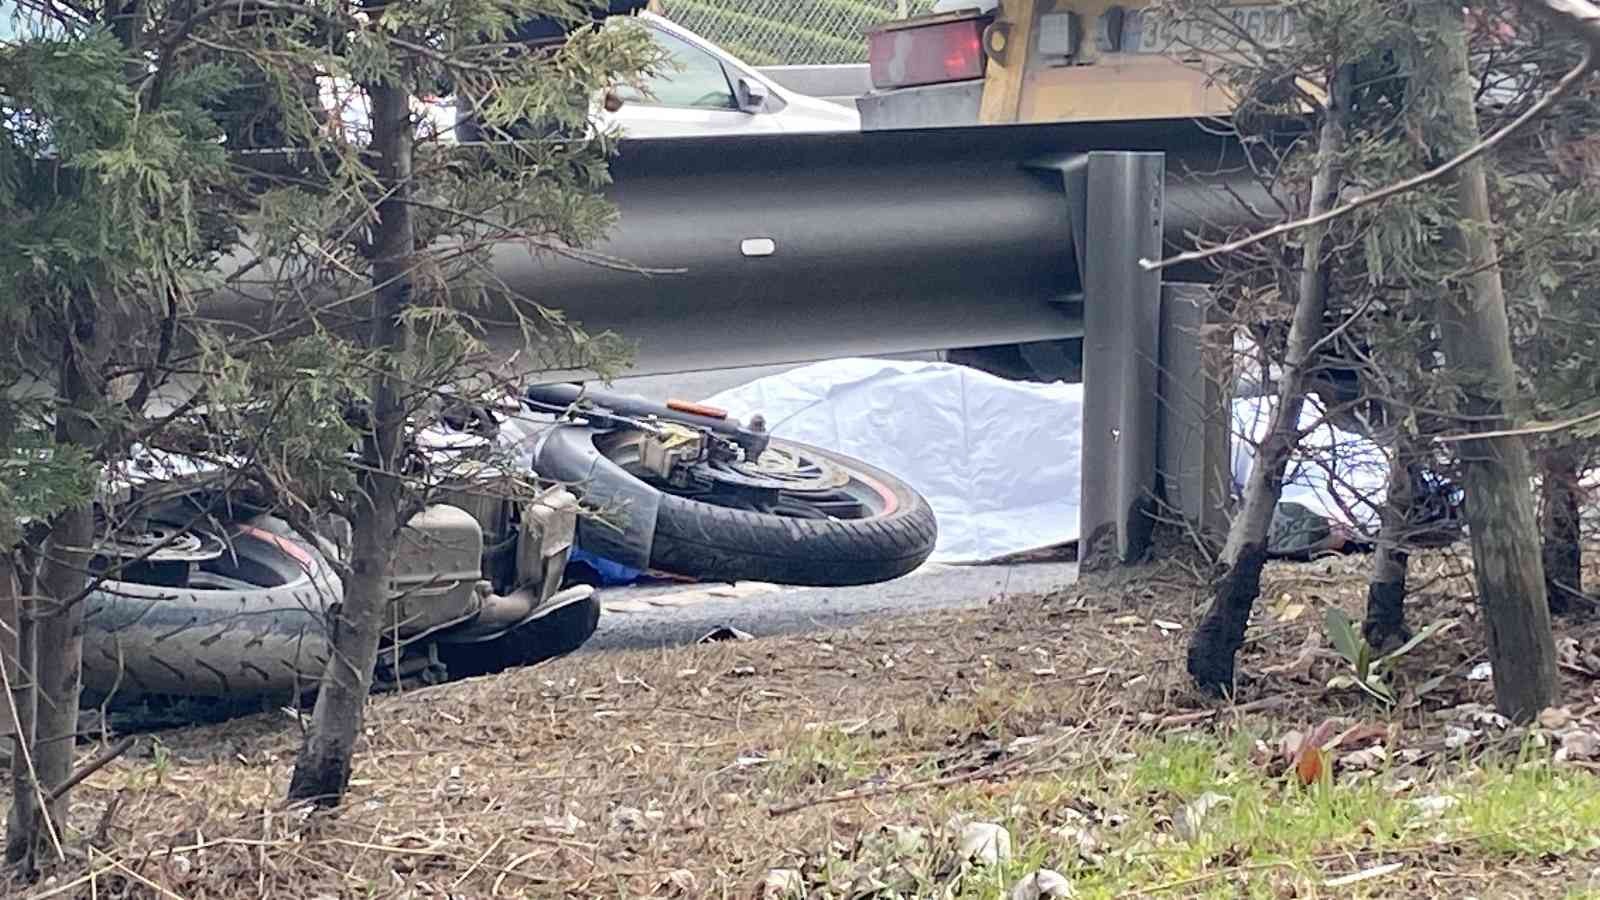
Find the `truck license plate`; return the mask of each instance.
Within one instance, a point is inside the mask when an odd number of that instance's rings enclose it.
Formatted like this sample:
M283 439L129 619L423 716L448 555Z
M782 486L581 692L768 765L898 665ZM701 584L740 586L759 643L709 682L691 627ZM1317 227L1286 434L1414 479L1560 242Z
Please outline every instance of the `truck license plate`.
M1268 48L1281 47L1293 41L1299 26L1296 10L1277 4L1227 6L1188 17L1176 17L1153 10L1130 11L1124 20L1122 49L1128 53L1185 55L1237 53L1257 45Z

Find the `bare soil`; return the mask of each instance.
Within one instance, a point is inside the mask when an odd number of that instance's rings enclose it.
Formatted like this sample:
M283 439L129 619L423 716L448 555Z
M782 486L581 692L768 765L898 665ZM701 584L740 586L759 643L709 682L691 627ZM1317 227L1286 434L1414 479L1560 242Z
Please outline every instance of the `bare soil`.
M1405 656L1392 680L1401 701L1389 709L1356 690L1326 687L1345 667L1324 638L1323 609L1338 604L1360 620L1367 562L1362 556L1268 567L1231 702L1198 695L1183 670L1184 649L1206 593L1181 566L1152 567L1048 596L1011 598L977 611L892 619L846 632L589 655L372 701L347 806L331 815L284 807L282 800L301 734L297 716L286 712L141 737L133 750L89 778L72 796L70 856L44 883L12 890L33 897L751 897L772 868L810 869L819 853L857 846L886 820L941 822L950 812L1019 798L1054 807L1045 785L1092 782L1100 768L1170 736L1265 736L1258 764L1278 776L1286 763L1271 750L1275 736L1333 722L1380 724L1391 745L1413 748L1406 765L1430 777L1485 753L1515 753L1514 731L1453 738L1443 711L1492 702L1489 682L1468 677L1483 659L1481 630L1461 560L1441 553L1414 561L1412 626L1450 617L1462 623ZM1449 842L1427 851L1426 881L1385 881L1387 895L1557 896L1592 877L1600 861L1593 847L1492 864ZM1580 719L1600 707L1600 625L1561 623L1563 698ZM1239 852L1217 858L1190 883L1136 885L1132 894L1185 895L1226 888L1255 864ZM1356 871L1389 858L1333 854L1332 868ZM1272 896L1306 895L1289 882Z

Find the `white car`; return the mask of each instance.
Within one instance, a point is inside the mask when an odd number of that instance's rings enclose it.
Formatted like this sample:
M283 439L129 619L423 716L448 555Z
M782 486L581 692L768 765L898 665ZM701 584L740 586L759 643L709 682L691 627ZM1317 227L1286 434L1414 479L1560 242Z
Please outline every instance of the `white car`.
M670 57L670 64L644 82L645 92L624 85L611 91L623 102L619 110L608 112L599 96L591 104L591 116L602 127L618 126L625 137L652 138L778 133L860 131L860 114L853 108L791 91L692 32L656 14L645 12L612 20L606 27L617 27L618 20L644 26ZM370 121L366 99L359 88L341 80L322 78L322 101L348 141L365 143ZM452 97L412 101L424 129L447 141L457 138L457 111ZM462 131L460 140L476 140L475 135Z
M784 132L835 132L860 130L860 115L855 109L785 89L735 57L679 25L651 12L642 12L630 18L648 28L657 42L669 53L673 64L646 82L650 97L628 87L614 91L624 103L617 112L596 111L602 123L619 125L625 136L645 138Z

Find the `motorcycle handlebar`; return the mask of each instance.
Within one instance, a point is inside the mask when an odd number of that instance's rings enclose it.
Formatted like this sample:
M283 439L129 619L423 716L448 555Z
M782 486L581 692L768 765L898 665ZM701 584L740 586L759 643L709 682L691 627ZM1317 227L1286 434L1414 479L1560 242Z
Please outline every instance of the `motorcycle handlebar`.
M730 416L715 416L656 402L643 397L589 387L585 384L558 383L531 386L524 392L524 399L531 405L551 410L564 410L586 402L604 411L623 416L643 418L649 417L705 429L734 441L753 455L759 455L767 447L768 437L758 418L748 428L739 420Z

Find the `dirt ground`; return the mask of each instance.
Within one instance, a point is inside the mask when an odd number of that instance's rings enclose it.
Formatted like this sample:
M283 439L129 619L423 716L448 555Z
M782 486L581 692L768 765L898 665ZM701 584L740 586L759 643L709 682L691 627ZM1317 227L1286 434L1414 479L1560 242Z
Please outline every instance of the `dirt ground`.
M1415 561L1411 622L1459 621L1403 657L1390 677L1394 706L1328 681L1348 669L1325 638L1323 610L1333 604L1360 618L1365 558L1271 565L1231 703L1194 694L1183 671L1183 650L1204 596L1181 567L1152 568L1046 597L1007 598L982 610L885 621L845 632L692 646L665 651L600 653L373 701L347 807L331 815L286 808L280 803L301 732L293 711L148 736L73 792L71 827L91 849L15 895L38 897L978 897L1081 896L1600 896L1600 823L1600 746L1588 741L1600 727L1600 625L1560 625L1565 713L1527 732L1494 719L1480 626L1459 559L1439 554ZM1072 887L1032 894L1022 881L1045 867ZM1005 829L1012 852L971 847L991 824ZM1301 754L1300 737L1315 732L1327 755Z

